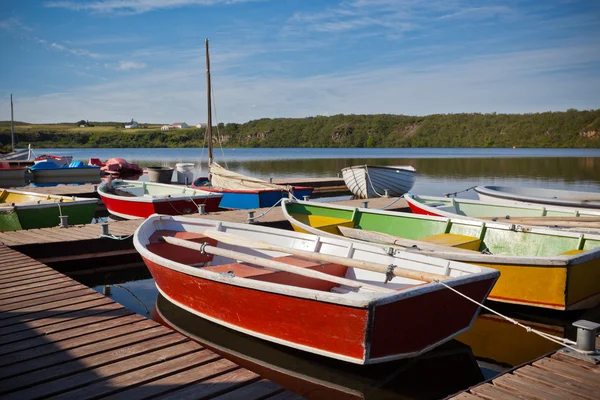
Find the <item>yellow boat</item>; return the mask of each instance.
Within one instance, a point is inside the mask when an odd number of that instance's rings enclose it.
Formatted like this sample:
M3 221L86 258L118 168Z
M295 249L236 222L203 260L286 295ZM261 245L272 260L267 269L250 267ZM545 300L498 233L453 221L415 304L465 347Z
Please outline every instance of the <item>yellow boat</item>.
M346 236L388 244L388 250L401 246L402 250L427 251L438 257L475 264L499 270L501 275L488 298L495 301L560 310L587 309L600 303L600 235L569 232L556 230L458 218L449 218L358 208L306 201L291 201L286 199L282 203L282 211L295 230L322 235L340 235L342 230Z
M11 231L25 229L34 229L58 226L60 222L60 215L67 216L69 225L87 224L92 221L99 199L91 198L83 198L41 194L0 188L0 231Z

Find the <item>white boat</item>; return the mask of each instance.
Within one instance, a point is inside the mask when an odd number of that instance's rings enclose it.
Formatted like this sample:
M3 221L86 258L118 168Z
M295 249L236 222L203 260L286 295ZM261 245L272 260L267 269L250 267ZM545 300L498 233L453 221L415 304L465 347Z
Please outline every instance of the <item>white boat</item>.
M416 177L416 169L411 166L385 166L360 165L344 168L342 170L343 178L348 189L358 198L370 198L387 196L390 197L397 197L401 196L407 192L413 187Z
M553 189L522 187L492 186L478 186L473 189L478 195L480 200L498 203L511 203L515 201L534 204L541 204L579 208L600 209L600 193L592 192L577 191Z
M480 308L449 289L446 285L481 302L485 300L499 275L498 270L401 251L389 253L382 246L241 223L195 218L152 215L141 224L134 234L134 244L153 276L160 293L172 303L203 318L241 332L290 347L357 364L373 364L417 356L438 346L470 328Z

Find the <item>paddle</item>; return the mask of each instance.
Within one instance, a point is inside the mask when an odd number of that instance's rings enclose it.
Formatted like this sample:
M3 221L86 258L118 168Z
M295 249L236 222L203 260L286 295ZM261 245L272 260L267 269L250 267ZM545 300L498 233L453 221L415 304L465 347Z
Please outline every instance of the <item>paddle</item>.
M386 274L389 266L384 264L369 262L343 257L319 253L286 247L275 245L262 241L240 236L233 234L212 230L205 230L203 234L218 241L238 246L266 250L270 250L295 255L301 258L312 260L317 260L381 273ZM449 276L421 271L412 270L395 266L393 269L394 276L403 277L426 282L430 282L434 280L443 280L451 278Z
M439 251L440 252L463 252L474 253L474 251L460 248L440 245L421 241L402 238L388 234L371 231L338 226L338 228L343 235L343 236L370 242L377 242L395 245L406 248L407 251L414 250L433 252Z
M247 254L203 244L196 243L191 241L165 236L161 238L170 244L204 252L237 260L264 267L287 272L298 275L323 280L358 289L362 288L377 292L388 293L394 293L395 290L360 282L315 271L298 267L281 262L254 256Z

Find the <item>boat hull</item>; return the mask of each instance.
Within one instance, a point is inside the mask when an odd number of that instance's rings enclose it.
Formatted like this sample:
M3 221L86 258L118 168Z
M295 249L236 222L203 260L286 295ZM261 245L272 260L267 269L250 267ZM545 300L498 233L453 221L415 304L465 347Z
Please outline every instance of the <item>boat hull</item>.
M144 258L160 292L170 301L186 310L209 320L251 335L295 348L346 361L362 364L374 363L416 356L432 348L431 343L438 345L468 329L479 308L448 290L439 290L429 294L371 308L358 308L281 295L217 282L174 271L148 259ZM463 285L456 289L478 301L483 301L494 281L485 280ZM428 319L419 317L428 314ZM402 332L401 338L397 335Z
M134 244L150 271L161 294L177 306L211 321L250 335L301 350L357 364L377 363L416 356L436 347L468 329L478 314L479 306L465 299L439 283L426 283L397 277L387 284L383 283L385 274L322 261L302 259L277 252L241 246L249 254L270 258L301 268L362 282L367 281L382 287L383 291L348 291L338 283L296 274L283 270L275 271L237 262L228 256L213 256L173 245L162 240L162 236L172 236L225 249L231 248L231 244L222 244L201 234L207 229L216 229L236 235L241 240L263 240L269 243L283 243L288 247L308 249L318 245L323 254L347 254L350 241L319 237L252 225L181 217L152 216L141 224L134 236ZM445 283L479 302L484 301L499 275L496 271L442 260L403 253L389 254L380 252L378 247L367 244L351 245L353 259L399 265L443 272L453 275Z
M105 182L99 187L98 192L109 213L120 218L129 219L133 219L146 218L153 214L176 215L185 215L194 213L198 213L198 209L201 204L205 204L205 212L213 212L218 210L221 196L214 193L209 193L205 191L195 190L181 186L133 181L113 181L113 185L118 188L120 184L125 184L136 187L140 195L133 195L130 197L110 193ZM145 190L143 187L144 183L148 186L156 187L160 194L154 195L142 194ZM190 191L189 196L181 192L184 190Z
M347 224L366 230L370 230L413 240L426 240L430 238L449 239L464 237L474 239L457 244L439 242L439 244L475 251L469 252L457 252L448 247L448 252L435 252L435 256L497 269L502 275L488 298L494 301L560 310L573 310L590 308L600 304L600 235L585 235L582 241L580 234L529 228L516 232L514 226L497 223L485 223L472 219L451 219L412 214L359 209L359 216L355 208L307 202L285 202L282 206L286 217L296 231L317 234L338 235L337 226ZM493 254L481 254L481 249L506 240L505 247L513 247L513 254L502 254L501 245L491 249ZM528 251L531 256L518 256L521 251ZM541 255L543 251L547 252L546 256ZM483 240L478 239L483 234Z
M363 166L355 166L342 169L343 178L349 190L358 198L371 198L384 196L386 192L389 197L397 197L401 196L407 192L413 187L416 177L416 171L413 167L375 166Z
M289 195L287 191L270 189L266 190L232 190L211 188L203 185L209 181L205 178L200 178L195 181L192 187L210 192L223 194L219 207L225 209L247 209L271 207L278 203L283 198L287 198ZM293 187L293 195L299 198L311 195L314 189L311 187Z
M9 168L0 168L0 185L3 180L17 180L21 181L25 179L25 176L27 169L26 167L13 167Z
M53 201L61 196L49 196L17 191L12 191L14 197L11 198L10 202L15 202L15 206L4 207L0 208L0 231L4 230L9 231L24 229L37 229L41 228L54 227L60 224L60 215L67 216L69 225L89 224L93 219L97 206L97 199L71 198L64 198L69 201ZM21 197L22 202L16 202Z
M31 169L34 179L46 178L77 179L75 180L89 179L93 181L99 181L101 176L101 171L99 167L70 168L64 167L65 168L47 169Z
M480 200L492 202L496 203L509 204L515 201L533 204L540 204L600 210L600 194L589 192L583 192L553 189L516 187L490 186L479 186L474 188Z

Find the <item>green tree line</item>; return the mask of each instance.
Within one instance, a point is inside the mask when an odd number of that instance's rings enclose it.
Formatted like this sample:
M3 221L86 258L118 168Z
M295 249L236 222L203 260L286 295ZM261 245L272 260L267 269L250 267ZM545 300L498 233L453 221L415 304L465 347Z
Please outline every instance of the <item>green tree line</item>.
M215 137L219 134L223 147L377 147L384 148L415 147L480 148L485 147L600 148L600 109L580 111L571 109L564 112L550 112L526 114L481 114L477 113L451 114L438 114L426 116L412 116L385 114L371 115L341 115L300 118L266 118L242 123L221 123L213 129ZM35 129L23 129L27 124L19 123L15 128L18 146L25 147L28 143L35 147L203 147L205 130L193 128L165 131L154 129L130 132L123 130L90 132L65 131L64 125L35 125ZM10 144L10 125L0 121L0 146ZM109 125L101 122L93 122L95 126Z

